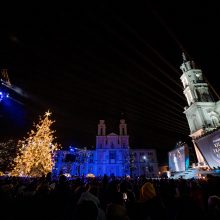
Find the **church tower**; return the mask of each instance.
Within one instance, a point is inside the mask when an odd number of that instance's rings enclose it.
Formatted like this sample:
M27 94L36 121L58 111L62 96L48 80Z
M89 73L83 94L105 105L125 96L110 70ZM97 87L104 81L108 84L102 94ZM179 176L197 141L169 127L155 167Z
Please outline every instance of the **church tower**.
M188 107L187 105L184 110L189 125L190 131L190 136L194 139L199 137L209 131L211 131L220 126L220 101L215 102L211 94L210 93L208 84L204 80L202 70L196 67L194 61L188 59L183 52L183 62L180 68L183 74L180 78L182 82L183 86L183 92L187 100ZM198 160L200 162L205 162L202 157L193 140Z
M124 119L121 119L120 122L119 127L120 135L127 135L127 124L126 124Z
M125 148L129 146L129 137L127 133L127 124L125 123L125 119L121 119L120 121L119 128L119 140L122 147Z
M104 120L100 120L100 121L98 125L98 136L105 136L106 134L106 128L105 121Z
M96 138L96 148L104 148L106 143L106 125L104 120L100 120L98 126L98 136Z
M197 68L196 67L194 62L187 59L183 52L183 62L180 68L183 73L180 78L182 82L184 91L183 92L187 100L188 106L186 106L184 112L186 115L190 129L190 137L194 138L198 137L205 133L214 129L220 125L220 105L219 101L215 102L210 93L208 84L204 80L202 70Z

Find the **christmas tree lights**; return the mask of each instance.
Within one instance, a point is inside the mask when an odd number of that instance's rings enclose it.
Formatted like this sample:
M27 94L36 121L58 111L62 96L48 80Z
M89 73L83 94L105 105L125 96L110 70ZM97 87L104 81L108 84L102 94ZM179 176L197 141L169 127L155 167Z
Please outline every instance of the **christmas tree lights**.
M35 130L32 130L28 133L29 137L25 139L18 142L19 152L17 156L14 161L14 168L10 175L15 176L22 176L39 177L45 175L49 172L51 172L54 165L54 154L58 147L58 143L52 143L55 139L53 136L54 132L50 128L54 121L50 120L49 117L51 114L48 110L45 114L42 120L40 116L40 122L34 126Z

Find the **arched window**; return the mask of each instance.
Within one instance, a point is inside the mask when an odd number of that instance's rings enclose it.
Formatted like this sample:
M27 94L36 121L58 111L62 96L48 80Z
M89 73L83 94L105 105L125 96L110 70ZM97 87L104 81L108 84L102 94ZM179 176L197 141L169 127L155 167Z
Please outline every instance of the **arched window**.
M115 143L111 142L111 148L114 148L114 144Z
M218 127L219 125L219 121L217 117L216 116L212 116L211 119L214 126L214 127Z

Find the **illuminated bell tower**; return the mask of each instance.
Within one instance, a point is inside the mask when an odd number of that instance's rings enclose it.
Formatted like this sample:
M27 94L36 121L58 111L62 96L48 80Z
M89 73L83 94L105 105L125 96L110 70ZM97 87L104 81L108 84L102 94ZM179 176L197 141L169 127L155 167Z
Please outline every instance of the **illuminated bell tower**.
M183 73L180 78L182 82L184 89L183 93L186 97L188 105L185 109L184 113L185 113L187 118L190 129L190 136L195 137L195 138L206 132L214 129L220 125L219 102L216 103L213 99L209 91L208 84L204 81L203 76L201 69L197 69L193 61L188 61L184 53L183 54L183 63L180 67Z
M104 120L100 120L98 126L98 136L96 138L96 148L103 148L106 144L106 125Z
M122 119L120 120L119 129L119 135L120 133L119 138L119 140L122 147L125 148L129 147L129 137L127 133L127 124L126 124L124 119Z
M187 59L183 52L183 62L180 68L183 73L180 78L182 82L183 86L183 92L187 100L188 106L186 106L184 112L188 121L189 126L190 130L190 136L194 139L199 137L207 132L212 130L220 126L220 101L215 102L210 93L208 84L204 80L202 70L196 67L195 62ZM205 162L202 156L193 142L195 147L196 155L197 153L198 162Z

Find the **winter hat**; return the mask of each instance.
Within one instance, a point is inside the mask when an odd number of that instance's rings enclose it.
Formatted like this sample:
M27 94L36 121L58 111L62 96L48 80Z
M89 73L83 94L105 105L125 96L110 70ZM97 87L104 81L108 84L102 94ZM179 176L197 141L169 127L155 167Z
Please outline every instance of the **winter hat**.
M140 200L145 201L151 199L156 196L155 188L154 187L152 183L148 182L147 182L141 187L140 194Z

